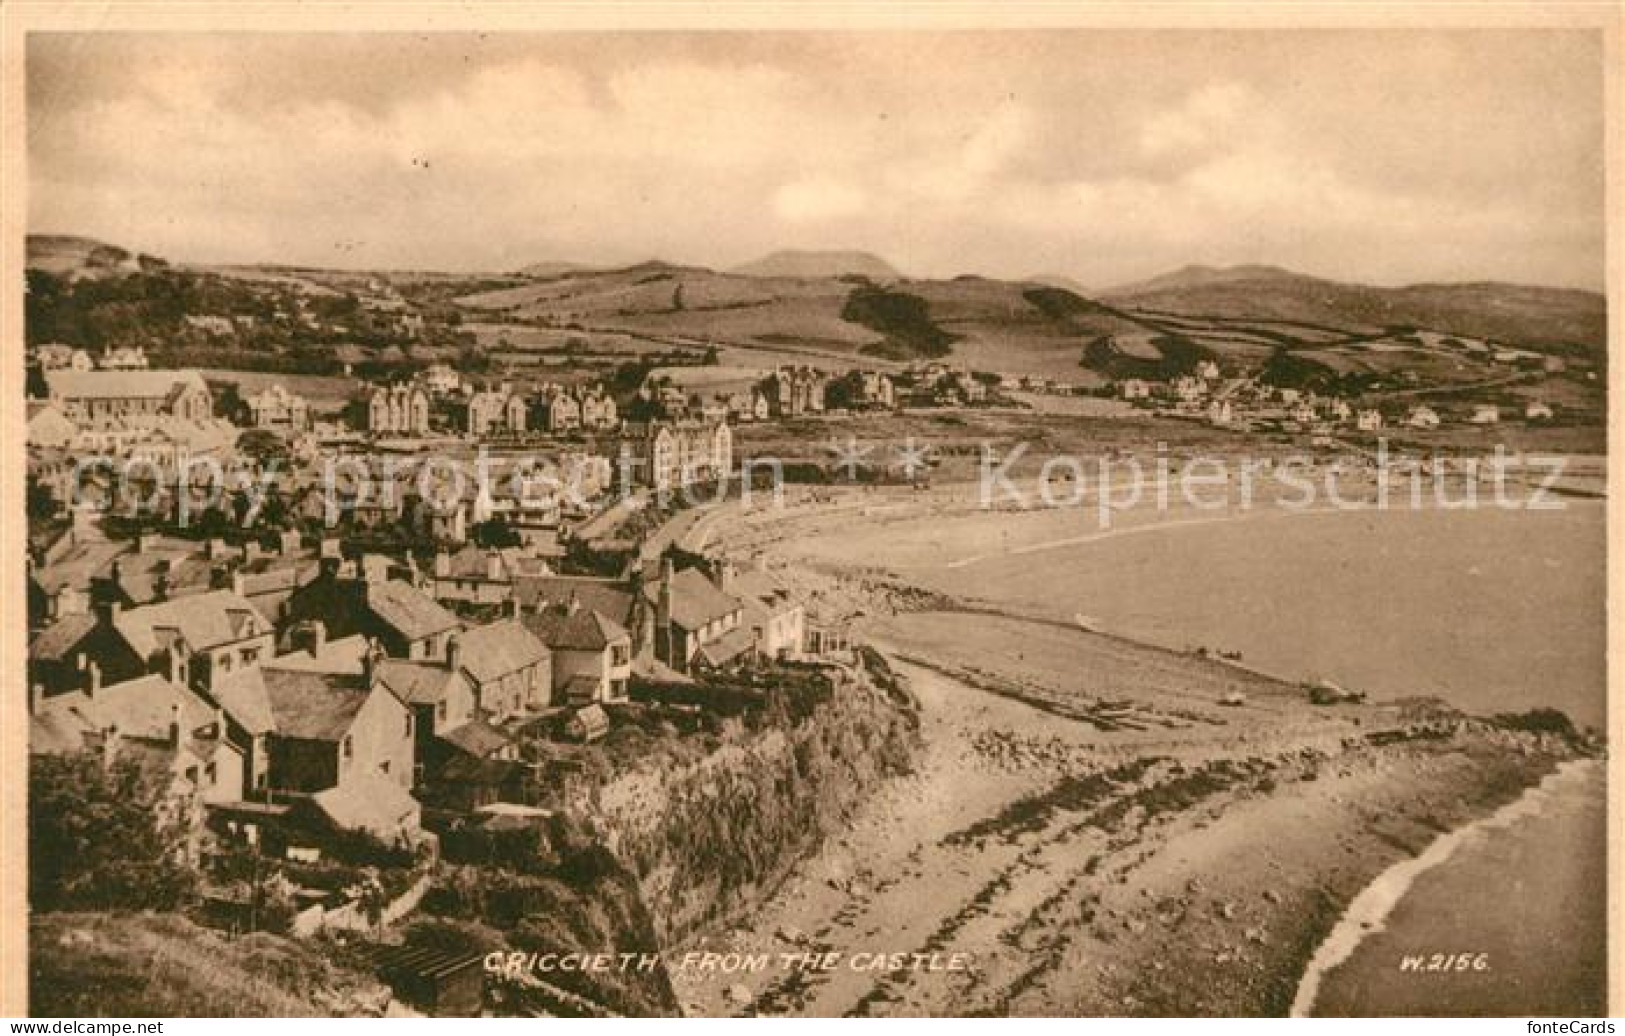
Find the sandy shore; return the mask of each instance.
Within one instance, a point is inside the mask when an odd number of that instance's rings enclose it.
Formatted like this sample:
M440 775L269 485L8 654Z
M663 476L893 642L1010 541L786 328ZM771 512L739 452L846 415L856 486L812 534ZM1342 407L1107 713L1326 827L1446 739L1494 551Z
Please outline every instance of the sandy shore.
M691 1012L829 1015L1285 1014L1309 956L1346 905L1377 874L1431 842L1440 832L1506 801L1551 768L1560 752L1514 752L1506 736L1427 709L1312 709L1282 687L1273 698L1256 677L1244 716L1197 698L1235 679L1219 666L1191 672L1177 699L1163 700L1147 683L1141 725L1108 731L1055 709L1041 691L1060 692L1053 679L1026 673L1024 688L992 691L926 666L897 663L922 702L925 747L917 774L883 787L853 829L799 869L749 921L684 948L738 953L838 953L842 962L826 970L767 969L745 974L675 973L679 996ZM969 963L964 971L858 971L848 964L857 953L959 954ZM894 659L927 649L918 629L936 617L905 616L880 639ZM1168 660L1130 646L1123 664L1153 671ZM1378 729L1406 739L1375 747L1365 737ZM1011 673L996 663L977 680L990 686Z
M1510 802L1574 753L1565 743L1505 731L1429 702L1320 707L1311 705L1299 687L1236 667L1044 621L963 611L887 578L825 573L807 580L819 608L854 619L859 634L882 648L921 699L923 748L915 775L882 786L850 830L801 866L754 915L675 949L767 954L768 967L727 973L674 970L674 985L689 1014L862 1015L1285 1015L1312 954L1356 895L1389 867L1422 851L1441 834ZM787 516L745 515L709 524L710 537L741 553L794 554L799 538L813 531L890 522L941 505L940 536L959 536L953 496L929 503L858 494L835 497ZM1019 538L1040 543L1050 531L1039 514ZM875 970L863 954L918 954Z

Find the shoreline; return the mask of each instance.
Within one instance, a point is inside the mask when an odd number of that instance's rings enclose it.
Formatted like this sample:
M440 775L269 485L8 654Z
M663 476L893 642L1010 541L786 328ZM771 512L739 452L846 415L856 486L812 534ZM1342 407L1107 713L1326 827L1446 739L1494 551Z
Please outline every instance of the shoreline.
M1292 1017L1312 1017L1324 978L1354 955L1364 941L1386 930L1387 922L1421 876L1448 863L1461 847L1481 832L1510 827L1537 812L1554 794L1568 785L1583 782L1602 761L1594 759L1578 759L1559 763L1557 770L1493 813L1443 833L1417 855L1393 865L1379 875L1349 902L1330 933L1323 939L1304 968L1290 1012Z

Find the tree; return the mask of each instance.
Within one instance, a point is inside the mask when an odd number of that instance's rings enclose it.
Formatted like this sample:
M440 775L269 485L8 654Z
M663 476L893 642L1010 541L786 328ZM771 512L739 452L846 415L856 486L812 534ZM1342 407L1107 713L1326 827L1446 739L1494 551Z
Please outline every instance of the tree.
M126 759L116 759L108 766L98 754L83 752L72 755L31 757L29 771L29 904L34 910L139 909L173 910L191 897L196 875L183 861L186 832L180 824L166 820L161 809L162 779Z
M234 381L228 381L210 387L214 388L214 412L215 416L234 421L240 420L248 409L242 397L239 385Z
M265 429L247 429L239 435L236 445L237 450L263 467L269 464L284 461L289 453L285 441L275 433Z
M473 539L478 546L485 548L501 548L519 546L522 542L520 535L511 527L503 516L497 515L484 522L474 525L472 531Z

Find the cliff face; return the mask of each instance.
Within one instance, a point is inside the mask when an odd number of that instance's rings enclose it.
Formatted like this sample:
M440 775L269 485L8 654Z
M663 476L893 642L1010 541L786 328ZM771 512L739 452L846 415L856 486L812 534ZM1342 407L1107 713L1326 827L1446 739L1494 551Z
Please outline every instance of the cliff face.
M592 821L611 849L637 878L647 908L663 945L755 902L831 832L842 824L878 781L909 771L917 738L917 714L912 700L874 658L859 672L832 671L829 697L803 716L753 730L731 724L716 750L680 766L647 768L613 779L598 789L589 808Z

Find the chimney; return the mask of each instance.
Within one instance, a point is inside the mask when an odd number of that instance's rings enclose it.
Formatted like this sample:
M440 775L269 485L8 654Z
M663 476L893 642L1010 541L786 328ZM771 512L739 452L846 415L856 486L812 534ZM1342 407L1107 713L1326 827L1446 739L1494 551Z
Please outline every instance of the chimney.
M167 675L170 682L180 686L186 686L186 679L185 664L177 645L171 644L167 653Z
M500 579L502 574L502 557L495 549L488 551L486 558L486 578L493 581Z
M102 732L102 759L104 767L110 769L117 756L121 735L119 726L115 723L104 728Z
M672 583L675 575L674 564L667 558L662 561L660 585L658 593L655 617L655 647L656 657L675 668L681 668L674 656L671 623L672 597Z
M460 670L461 652L460 634L454 632L448 638L446 644L446 656L447 668L453 672Z
M302 546L302 539L300 533L295 530L284 530L279 535L279 553L286 557L298 551Z
M155 544L155 538L153 534L146 532L142 532L137 535L136 540L136 551L139 553L144 553L151 549Z
M522 611L522 605L518 596L513 596L509 598L509 613L511 618L515 620L521 619Z
M444 578L450 575L450 557L444 549L436 551L433 564L433 572L436 578Z
M724 559L719 562L717 568L717 580L720 590L729 591L733 585L736 572L734 563L730 560Z
M224 539L216 537L208 539L205 546L206 552L206 557L210 560L219 560L225 556L227 549L227 545Z
M324 538L320 541L319 552L321 558L332 558L336 559L341 557L340 541L335 537Z
M384 653L378 642L374 640L369 640L367 650L363 657L363 681L369 689L376 684L381 675L380 663Z
M227 735L227 728L224 710L217 705L214 710L213 731L215 740L224 741Z
M244 573L240 570L234 570L231 575L231 592L238 597L246 597L246 581Z
M171 748L178 748L181 741L182 726L181 721L181 708L179 702L171 702L170 721L168 728L168 740Z
M85 665L86 675L86 681L85 685L87 697L94 701L101 689L101 672L98 662L90 661Z
M326 634L325 623L319 619L311 619L299 624L296 643L307 650L314 656L319 655L326 645Z

